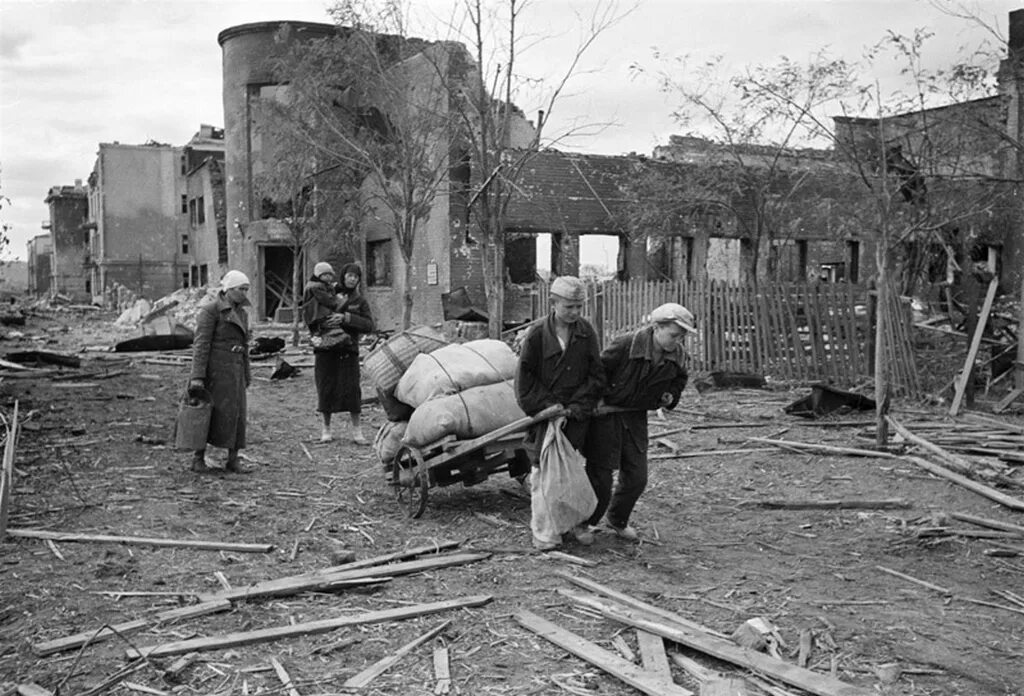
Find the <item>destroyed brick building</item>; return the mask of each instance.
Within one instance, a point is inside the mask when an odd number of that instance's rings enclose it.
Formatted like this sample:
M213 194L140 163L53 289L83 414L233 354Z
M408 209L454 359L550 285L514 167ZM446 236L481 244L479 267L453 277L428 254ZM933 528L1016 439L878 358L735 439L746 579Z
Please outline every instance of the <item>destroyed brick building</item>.
M83 271L86 260L86 245L83 236L89 234L81 228L88 218L88 208L87 191L80 180L76 180L73 186L52 186L44 201L49 207L49 220L48 225L52 257L49 265L50 277L46 285L47 291L53 294L60 294L77 301L87 301L91 299L91 290L87 276Z

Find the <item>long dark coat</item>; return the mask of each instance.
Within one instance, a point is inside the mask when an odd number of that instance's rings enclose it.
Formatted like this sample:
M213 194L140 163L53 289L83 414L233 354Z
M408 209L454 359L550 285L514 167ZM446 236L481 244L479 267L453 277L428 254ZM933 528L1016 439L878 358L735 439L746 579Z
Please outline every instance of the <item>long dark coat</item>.
M247 313L242 307L232 307L221 291L216 298L202 306L198 312L193 349L193 357L190 379L203 379L212 401L213 408L207 442L213 446L239 450L245 446L247 405L246 390L251 381L251 376L248 352L249 334Z
M324 319L335 313L349 313L349 321L342 327L353 338L351 347L339 352L316 352L314 358L314 378L317 394L317 410L322 413L361 413L361 395L358 339L360 334L372 332L375 327L368 302L356 289L349 292L338 294L340 288L331 286L314 277L308 281L304 289L303 304L304 318L312 334L318 332Z
M516 398L520 406L527 415L534 415L552 405L577 406L587 415L592 411L597 402L605 383L604 374L596 332L588 322L581 318L571 326L569 338L564 352L559 342L554 327L554 313L538 321L530 326L522 344L515 381ZM581 450L587 435L589 417L576 420L568 420L564 430L568 440L577 450ZM539 454L547 423L542 423L531 428L524 439L525 448L534 461Z

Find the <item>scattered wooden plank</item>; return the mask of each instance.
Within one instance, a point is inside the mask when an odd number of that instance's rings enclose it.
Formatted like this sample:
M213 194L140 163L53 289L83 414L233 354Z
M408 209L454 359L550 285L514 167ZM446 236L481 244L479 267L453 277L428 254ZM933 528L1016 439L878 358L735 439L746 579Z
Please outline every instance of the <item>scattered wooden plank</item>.
M32 529L9 529L8 534L15 537L39 539L48 539L56 541L95 543L113 543L206 550L242 553L269 553L275 547L271 544L255 544L192 540L183 540L122 536L84 534L71 532L60 532Z
M636 656L620 633L616 633L610 641L612 645L624 659L632 663L636 663Z
M662 679L666 684L674 684L665 648L664 639L660 636L641 630L636 630L636 636L641 658L641 664L648 672Z
M437 696L443 696L451 691L451 679L449 653L447 647L436 647L433 653L433 660L434 672L436 681L433 693Z
M955 381L956 385L954 396L949 409L949 415L956 416L959 410L967 385L971 378L974 370L974 365L995 297L998 287L998 275L992 277L989 284L984 302L977 318L977 322L963 367Z
M549 551L544 554L547 557L554 558L585 567L595 567L599 565L597 561L586 559L563 552L559 551Z
M140 684L128 681L124 681L123 686L129 690L141 693L150 694L154 696L171 696L170 692L157 689Z
M406 655L438 635L452 623L448 620L401 647L392 654L382 659L350 678L343 684L343 688L362 688L370 684L375 678L395 665Z
M700 696L749 696L749 692L744 681L741 679L729 677L721 677L701 684L700 691Z
M222 649L267 642L302 635L310 635L328 632L344 627L406 619L454 609L484 606L494 599L489 595L476 595L462 598L377 611L251 631L231 633L207 638L198 638L172 642L161 645L129 649L126 653L129 658L150 658L178 654Z
M592 580L564 572L556 571L557 575L578 586L600 595L613 599L626 606L641 610L672 622L728 640L728 636L689 620L682 616L650 604L646 603L631 596L600 584Z
M19 402L15 400L11 418L7 428L7 435L0 470L0 543L4 540L7 531L7 523L9 515L11 496L13 489L13 475L17 436L19 428L18 421Z
M687 452L676 452L669 454L649 455L648 459L674 459L693 458L706 456L723 455L729 455L770 452L775 451L775 448L746 448L742 449L718 450L703 450Z
M968 489L1013 510L1024 511L1024 501L1012 497L983 484L956 473L922 458L911 456L904 456L903 458L919 467Z
M893 429L905 439L936 455L952 466L958 473L965 474L973 473L973 467L970 463L926 439L913 433L903 425L890 416L885 416L886 420Z
M1015 401L1023 396L1024 396L1024 388L1014 388L1002 399L993 407L993 413L1000 413L1004 411Z
M53 696L52 692L44 688L33 682L20 684L16 688L16 693L20 696Z
M740 505L774 509L802 510L807 509L903 509L912 507L911 503L901 497L891 499L869 500L857 500L853 499L845 500L838 499L834 500L777 500L743 501Z
M527 610L522 610L514 616L518 623L532 632L622 681L649 696L693 696L693 692L674 684L666 684L663 680L652 675L642 668L586 640Z
M284 667L276 657L270 657L270 663L282 684L285 691L291 696L301 696L300 692L295 688L290 676Z
M880 565L876 565L876 569L880 570L886 573L934 591L947 595L953 595L952 591L948 589L925 581Z
M288 596L307 591L324 591L345 586L367 582L379 581L384 577L392 577L476 562L490 557L490 553L458 553L385 565L336 571L316 572L286 577L258 583L245 587L240 587L210 595L200 595L201 600L226 600L233 601L273 596Z
M796 441L776 440L765 438L752 438L748 441L773 445L782 449L799 450L840 455L895 459L898 456L887 452L854 448L841 447Z
M457 548L461 545L461 541L446 541L435 544L416 547L410 549L377 556L361 560L349 562L344 564L324 569L318 572L324 572L340 570L350 570L381 565L395 561L409 560L421 556L431 554L439 554L443 551L449 551Z
M948 515L954 519L965 522L988 528L1010 532L1017 534L1024 534L1024 526L994 520L964 513L953 512Z
M721 676L718 672L702 665L698 661L673 651L669 656L672 661L699 682L704 682Z
M136 633L152 625L169 623L229 610L232 605L227 600L220 600L167 610L155 614L150 617L124 622L107 627L82 632L66 637L33 644L32 649L40 657L82 647L87 644L93 644L104 641L118 634L125 635Z
M624 624L645 630L722 660L763 673L809 692L818 696L870 696L875 693L870 689L859 687L825 675L821 675L762 653L739 647L735 643L683 625L664 621L651 614L630 608L616 602L593 596L576 595L563 591L572 601L596 610L606 617Z
M165 680L172 684L179 683L186 669L196 662L199 658L199 653L188 653L177 659L173 662L163 671L162 675Z

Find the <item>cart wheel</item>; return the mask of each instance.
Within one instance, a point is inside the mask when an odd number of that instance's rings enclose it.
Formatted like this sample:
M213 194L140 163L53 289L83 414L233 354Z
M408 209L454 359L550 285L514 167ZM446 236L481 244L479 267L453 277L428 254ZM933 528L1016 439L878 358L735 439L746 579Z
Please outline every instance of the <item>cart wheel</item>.
M395 487L398 501L406 506L409 516L413 518L419 518L425 511L428 496L429 478L426 465L420 452L416 447L403 446L396 455L394 461L392 483Z

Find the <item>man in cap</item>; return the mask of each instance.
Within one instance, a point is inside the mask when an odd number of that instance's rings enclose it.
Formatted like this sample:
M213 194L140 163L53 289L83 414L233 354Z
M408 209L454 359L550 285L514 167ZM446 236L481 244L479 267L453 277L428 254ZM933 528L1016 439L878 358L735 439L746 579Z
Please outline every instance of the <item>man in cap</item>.
M562 405L569 416L563 431L570 443L581 453L587 435L590 416L602 390L604 378L597 335L593 327L581 315L586 293L585 284L574 276L560 276L553 281L550 288L552 310L548 316L535 322L529 327L522 343L515 383L517 399L524 412L532 416L552 405ZM527 447L536 466L548 422L542 422L528 431L526 438ZM593 535L587 527L576 529L576 539L585 544L593 543ZM540 548L553 548L556 544L534 538L534 544Z
M675 407L687 382L683 344L687 334L696 333L694 314L678 303L666 303L651 312L648 326L613 341L601 354L607 381L603 402L611 413L593 417L587 443L587 473L597 497L597 506L589 521L592 528L597 526L607 510L606 524L620 539L635 540L639 537L629 522L633 508L646 487L648 476L648 410ZM619 473L613 493L613 472L617 469Z

